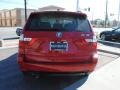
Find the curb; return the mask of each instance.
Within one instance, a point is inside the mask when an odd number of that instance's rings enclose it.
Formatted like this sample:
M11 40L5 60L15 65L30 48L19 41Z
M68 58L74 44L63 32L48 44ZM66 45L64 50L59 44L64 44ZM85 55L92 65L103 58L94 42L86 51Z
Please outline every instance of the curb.
M118 48L120 48L120 43L107 41L98 40L98 42L103 44L106 45Z
M10 40L13 39L11 40L18 39L20 38L18 37L12 37L10 38L3 38L3 40Z
M98 43L100 43L104 45L111 46L111 47L120 48L120 43L107 41L98 40ZM120 57L120 52L115 52L115 50L113 51L106 50L97 48L98 51L108 53L116 55L119 55Z
M9 40L16 40L20 38L18 37L13 37L9 38L0 38L0 48L3 48L4 46L4 41ZM13 47L14 47L14 46L13 45Z
M3 41L4 40L0 39L0 47L4 46L3 45Z
M7 49L18 48L18 46L12 46L8 47L0 47L0 50Z
M115 52L111 51L109 51L101 49L96 49L101 52L108 53L116 55L119 55L120 57L120 53Z

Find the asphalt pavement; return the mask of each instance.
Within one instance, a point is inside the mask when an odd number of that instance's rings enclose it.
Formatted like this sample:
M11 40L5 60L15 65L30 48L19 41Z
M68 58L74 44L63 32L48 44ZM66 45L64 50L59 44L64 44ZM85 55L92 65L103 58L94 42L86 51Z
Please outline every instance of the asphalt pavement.
M100 43L98 43L98 48L97 46L98 51L105 52L105 53L109 53L113 54L118 55L120 56L120 48L119 48L112 46L107 45Z
M2 49L0 50L0 54L4 54L2 56L0 55L0 86L0 90L81 90L81 89L78 89L82 87L82 89L83 90L93 90L93 88L89 88L91 84L90 85L90 81L92 84L96 82L95 81L96 78L91 72L90 76L42 76L38 78L24 78L23 74L22 73L19 68L18 64L17 63L17 53L18 49L16 48L12 48L10 49ZM110 54L99 52L99 60L98 64L99 64L96 69L93 73L98 71L99 70L103 67L112 62L116 60L119 56L117 55ZM84 89L86 85L87 82L88 84L88 86L86 86L90 89ZM109 89L105 88L101 90L107 90ZM100 84L100 86L98 85L100 88L101 86ZM99 82L101 81L96 81ZM100 90L102 89L97 89ZM101 77L100 75L99 77ZM93 78L95 79L92 79Z
M77 88L77 90L120 90L120 69L119 71L120 65L120 58L116 59L115 61L113 61L110 63L106 65L100 69L92 73L87 80L81 87Z

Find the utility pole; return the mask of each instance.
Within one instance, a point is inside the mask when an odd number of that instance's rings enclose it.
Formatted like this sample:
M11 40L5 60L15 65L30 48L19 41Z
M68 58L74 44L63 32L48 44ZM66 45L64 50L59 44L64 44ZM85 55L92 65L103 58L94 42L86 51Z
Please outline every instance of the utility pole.
M79 12L79 0L77 0L76 7L76 11Z
M25 23L27 20L27 5L26 0L24 0L24 5L25 9L24 7L25 11Z
M108 0L106 0L106 6L105 19L105 28L106 28L108 20Z
M120 22L119 18L120 20L120 0L119 0L119 4L118 15L118 22L117 26L119 27L120 23L119 20Z

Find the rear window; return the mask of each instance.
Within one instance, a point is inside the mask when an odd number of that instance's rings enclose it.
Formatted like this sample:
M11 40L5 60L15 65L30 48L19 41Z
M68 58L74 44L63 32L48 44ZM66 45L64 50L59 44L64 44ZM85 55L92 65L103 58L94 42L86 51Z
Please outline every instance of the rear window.
M36 14L32 16L33 15L31 15L26 25L27 30L32 31L64 31L62 32L66 31L64 32L69 31L73 31L86 32L90 32L90 27L89 22L86 18L78 16L71 15L67 14L68 15L62 14L57 14L59 15L55 14Z

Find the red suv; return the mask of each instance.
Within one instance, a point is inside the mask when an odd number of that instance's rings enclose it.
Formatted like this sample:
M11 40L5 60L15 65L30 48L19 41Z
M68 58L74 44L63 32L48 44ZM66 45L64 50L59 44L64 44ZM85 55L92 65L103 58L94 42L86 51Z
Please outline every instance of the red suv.
M96 65L97 61L97 44L96 39L92 30L92 28L85 14L76 12L56 11L46 11L42 12L37 12L31 13L31 14L25 26L20 37L19 46L18 61L20 68L24 73L27 72L38 72L57 73L88 73L93 71Z

